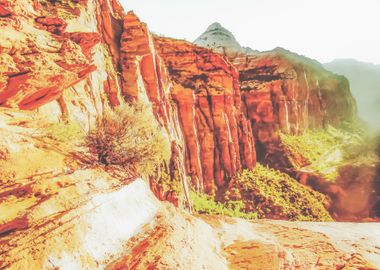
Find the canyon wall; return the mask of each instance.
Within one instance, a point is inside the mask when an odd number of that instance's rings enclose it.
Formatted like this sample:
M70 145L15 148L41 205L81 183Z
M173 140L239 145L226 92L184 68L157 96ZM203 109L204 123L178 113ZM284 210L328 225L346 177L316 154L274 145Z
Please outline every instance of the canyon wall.
M233 34L218 23L214 23L194 42L199 45L225 55L236 67L239 73L242 101L242 110L250 121L256 143L257 159L277 168L285 168L291 166L282 148L279 134L299 135L308 130L321 130L330 125L339 126L343 123L357 120L356 102L351 94L348 81L345 77L334 74L324 69L322 65L316 61L281 48L277 48L270 51L260 52L240 46Z
M267 141L266 134L260 134L258 130L266 130L277 129L284 133L297 135L308 129L320 129L330 125L338 125L345 121L350 121L356 118L356 104L350 92L348 80L342 76L335 75L327 71L317 62L282 49L277 49L273 51L242 56L232 59L240 74L241 89L244 102L249 117L256 126L256 133L258 141Z
M356 120L357 114L355 101L351 94L348 81L345 77L333 74L325 70L318 62L282 49L276 49L269 52L258 53L251 55L241 55L231 59L239 71L242 97L245 111L252 124L254 136L257 142L258 159L276 168L282 168L291 167L283 150L279 138L279 133L294 135L299 135L308 130L322 130L330 125L338 127L345 122L350 122Z
M94 0L73 2L69 1L27 1L3 1L0 5L9 12L0 18L0 25L2 34L0 41L1 64L0 81L0 102L2 106L31 110L38 109L44 114L49 115L52 120L57 120L63 118L72 118L88 127L89 123L107 107L119 104L121 89L117 73L118 55L118 40L121 33L120 21L123 16L123 10L117 1L102 1Z
M185 41L151 36L147 27L132 12L125 14L118 2L109 0L67 1L23 1L1 2L2 12L0 23L3 34L0 43L1 60L0 85L0 106L38 111L53 121L72 120L79 121L87 130L94 124L94 120L106 110L124 103L139 100L149 105L152 111L152 121L156 120L164 127L167 138L171 141L173 157L169 167L172 178L186 179L188 175L195 189L210 193L227 186L230 179L244 168L254 168L256 160L256 151L259 159L287 166L286 155L282 155L278 143L278 133L299 134L309 128L322 128L329 124L337 125L341 122L353 119L357 112L346 79L327 72L320 66L284 50L263 53L247 54L240 53L227 57Z
M186 175L191 177L192 184L196 189L210 193L221 187L226 186L230 178L234 176L243 168L253 168L255 161L255 151L250 124L240 110L241 99L237 73L235 68L224 58L210 51L198 47L188 42L159 38L153 38L146 25L131 12L125 16L120 46L120 66L122 77L122 92L125 100L144 100L152 105L153 113L161 124L166 128L173 146L173 159L174 167L185 171Z
M96 118L106 110L124 103L139 100L148 104L152 111L152 121L154 117L165 129L168 138L172 143L173 158L170 167L170 173L174 176L184 179L189 175L195 189L212 193L218 188L226 186L231 178L244 168L252 168L255 164L255 146L250 123L241 111L241 98L237 70L224 57L186 42L152 37L146 25L140 21L133 13L125 14L117 1L99 0L77 1L31 1L2 2L1 29L4 34L0 41L1 62L0 83L0 104L4 107L26 110L36 110L52 121L74 120L80 122L87 131L93 124Z
M178 108L179 116L186 143L186 165L187 171L192 178L195 185L200 178L207 193L211 192L214 188L214 183L219 187L224 187L229 179L243 168L252 168L255 164L255 150L250 123L240 109L241 105L241 98L237 71L225 58L210 51L196 46L188 42L165 38L155 38L157 50L163 58L173 81L172 97Z

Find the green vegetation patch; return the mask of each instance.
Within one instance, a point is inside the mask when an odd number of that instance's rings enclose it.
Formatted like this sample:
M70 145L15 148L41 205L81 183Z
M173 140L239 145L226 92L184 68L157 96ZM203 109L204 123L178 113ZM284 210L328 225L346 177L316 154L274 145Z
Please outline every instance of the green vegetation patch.
M45 131L48 137L57 141L65 143L70 143L74 142L81 141L83 140L85 136L85 132L84 131L78 122L74 121L62 121L55 123L51 124L46 127L45 126Z
M296 136L283 134L280 135L281 141L285 147L292 163L295 169L319 175L329 181L334 181L338 176L339 168L346 165L351 165L372 164L377 161L377 157L374 151L376 148L376 141L365 134L364 129L359 124L351 123L343 123L340 128L335 128L331 126L323 130L310 130L301 135ZM301 168L297 162L301 156L306 162L307 166Z
M297 155L302 155L307 161L310 164L317 161L324 154L341 144L344 143L345 139L348 139L350 135L340 130L336 129L332 127L328 127L328 128L324 130L320 130L306 131L301 135L293 136L295 135L280 134L281 141L289 151Z
M244 201L231 201L223 203L215 201L215 199L208 195L191 191L190 197L192 204L193 210L198 213L203 214L207 214L227 216L239 218L250 219L257 219L258 215L254 212L250 212L248 213L243 211L244 205Z
M230 202L237 201L244 201L243 207L239 210L248 213L255 213L260 218L282 219L304 221L331 221L333 220L324 206L328 202L325 196L301 184L286 174L263 166L259 164L252 170L245 170L237 177L232 186L225 194L225 200Z

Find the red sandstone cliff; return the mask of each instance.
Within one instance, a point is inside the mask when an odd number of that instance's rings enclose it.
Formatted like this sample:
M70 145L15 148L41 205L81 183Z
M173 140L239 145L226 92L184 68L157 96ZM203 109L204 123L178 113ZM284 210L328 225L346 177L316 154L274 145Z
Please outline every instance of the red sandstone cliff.
M255 163L255 149L250 123L241 111L241 99L237 71L226 59L208 50L203 49L189 43L167 39L153 39L146 26L132 13L125 15L116 1L95 0L84 3L80 2L69 4L65 2L45 1L19 1L1 4L4 9L9 10L10 14L4 14L1 18L2 31L7 34L1 40L1 54L0 105L31 110L37 109L43 114L55 121L63 118L77 120L87 128L103 110L136 99L142 100L151 105L152 111L156 118L165 128L173 146L173 156L171 169L183 179L188 174L196 188L209 192L228 184L229 179L243 168L252 168ZM84 22L82 16L88 16ZM187 61L194 61L190 65Z
M344 121L352 121L356 115L355 102L350 92L348 81L343 77L335 75L327 71L317 62L282 49L277 49L272 51L237 57L232 60L239 71L242 94L249 118L256 124L268 127L273 126L287 134L299 134L308 129L323 128L329 124L337 125ZM258 140L265 141L266 139L258 135Z
M350 92L349 84L346 78L334 74L324 69L322 65L316 61L280 48L265 52L260 52L242 48L235 39L233 34L216 22L208 28L195 42L200 45L222 53L235 65L239 73L239 80L241 88L242 104L242 110L251 122L256 145L258 160L265 162L276 168L286 168L291 166L287 156L282 147L279 137L279 133L298 135L309 129L323 129L329 125L338 126L345 122L356 120L356 103Z
M190 176L195 187L208 193L213 191L218 187L226 186L228 180L243 168L252 168L255 163L255 151L250 124L240 111L241 99L237 71L226 59L208 50L203 49L187 42L170 39L157 38L153 39L146 26L133 13L129 13L124 19L124 30L121 41L121 60L120 64L123 76L123 94L128 99L142 98L146 95L153 106L154 113L170 131L173 139L183 137L183 145L186 174Z
M173 81L171 95L177 106L186 148L186 169L196 186L200 180L208 194L217 187L225 187L230 178L234 176L243 168L252 168L255 164L255 149L250 124L241 111L241 99L237 71L226 59L206 49L195 46L188 42L156 37L156 49L164 60Z
M55 121L61 118L72 118L87 126L105 109L122 103L140 99L151 105L153 114L165 129L173 147L171 174L184 179L186 175L190 176L195 187L210 193L218 188L226 186L231 178L243 168L251 168L255 165L257 149L259 159L263 159L270 163L281 163L286 165L286 156L279 156L278 132L298 134L309 128L320 128L328 124L335 124L355 118L355 105L345 79L328 73L321 67L303 58L282 50L251 55L238 54L230 58L235 67L224 56L184 41L151 36L147 27L132 13L125 15L117 1L93 0L89 2L77 2L71 5L65 2L45 1L16 1L12 3L5 2L1 4L4 11L0 19L3 32L1 42L0 105L7 107L17 107L21 109L37 109ZM83 21L84 14L88 18Z
M277 49L273 51L236 57L232 60L239 71L242 96L245 110L252 123L254 135L258 142L258 158L276 167L288 167L286 154L282 150L279 141L279 131L285 134L298 135L309 129L323 129L329 125L339 126L344 122L356 120L356 104L351 94L347 79L328 72L317 62L282 49Z
M3 9L9 10L9 15L0 17L1 38L0 43L1 62L0 73L0 105L7 107L13 107L31 110L37 109L54 121L64 118L70 118L80 122L87 127L106 107L118 105L121 101L121 88L118 76L118 65L119 41L122 27L121 23L124 13L117 1L107 0L65 2L67 1L2 1L0 5Z

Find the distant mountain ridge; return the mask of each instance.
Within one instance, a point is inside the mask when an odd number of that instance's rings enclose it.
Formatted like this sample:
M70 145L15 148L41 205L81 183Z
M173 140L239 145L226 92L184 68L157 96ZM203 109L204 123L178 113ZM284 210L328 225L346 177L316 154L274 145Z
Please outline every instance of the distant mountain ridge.
M343 75L348 78L351 86L351 90L357 102L359 112L359 116L377 130L380 130L380 122L378 118L380 110L380 65L376 65L372 63L361 62L354 59L337 59L329 63L324 64L325 68L335 73Z

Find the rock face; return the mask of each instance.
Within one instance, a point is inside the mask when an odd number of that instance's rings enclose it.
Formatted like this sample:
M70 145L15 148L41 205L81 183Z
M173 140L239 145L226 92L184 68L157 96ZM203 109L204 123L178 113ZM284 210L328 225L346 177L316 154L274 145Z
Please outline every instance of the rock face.
M206 49L201 48L187 42L164 38L156 38L156 49L163 58L173 81L172 98L177 106L182 130L184 135L186 148L186 168L188 173L192 178L193 184L197 186L199 182L203 184L205 190L208 194L215 189L215 183L218 188L226 186L228 180L243 168L252 168L255 164L255 149L250 124L240 110L241 104L241 99L237 71L226 59Z
M47 17L40 14L36 15L29 11L33 5L26 0L21 6L21 1L8 4L13 11L10 16L1 19L2 31L6 31L1 40L1 64L2 68L0 90L0 105L11 107L18 107L22 109L34 109L56 99L61 95L63 90L72 86L86 78L88 74L96 69L95 65L87 59L82 48L80 39L71 39L69 34L65 36L66 22L56 17ZM92 43L85 46L89 49L98 43L98 38L94 38Z
M301 134L308 129L323 129L329 125L338 126L345 121L349 122L356 118L356 105L349 89L349 83L344 77L335 75L323 69L320 64L282 49L277 49L272 52L260 53L254 56L246 57L238 57L233 60L239 70L242 95L248 117L252 122L254 135L259 143L259 159L272 163L276 162L285 163L279 166L286 167L286 162L281 161L281 157L275 152L282 152L278 143L278 133L297 135Z
M251 121L254 135L257 142L258 160L269 158L274 160L280 158L277 154L272 159L271 155L278 151L278 131L287 134L301 134L308 129L321 129L328 125L338 125L345 121L353 121L356 117L356 104L350 92L348 81L343 76L339 76L325 70L318 62L283 49L277 48L272 51L264 52L230 54L226 53L230 60L238 68L243 104L243 110ZM207 31L194 43L205 46L201 40L215 38L214 32L226 32L220 25L212 24L213 31ZM220 51L216 41L211 44L206 44L207 47Z
M123 31L120 42L120 67L122 71L122 93L125 99L129 101L141 99L152 105L153 111L156 117L167 129L173 140L178 141L181 135L181 131L177 129L179 125L175 115L176 113L176 108L170 104L171 79L161 58L156 52L154 46L152 37L145 23L142 23L133 12L129 12L124 18L123 25Z
M145 25L132 13L125 15L119 4L115 1L88 0L85 4L81 2L72 3L47 1L36 2L28 1L16 1L5 6L11 13L0 18L2 29L8 34L1 37L0 105L31 110L37 109L52 120L71 119L78 121L87 129L105 109L138 99L142 100L151 106L153 115L165 127L168 139L173 143L173 157L170 166L170 175L182 178L191 177L193 185L198 189L210 193L218 188L226 186L231 178L243 168L252 168L255 164L255 149L250 123L241 112L241 98L237 71L226 59L212 52L184 42L165 39L154 39ZM191 65L185 61L195 61ZM182 68L187 71L178 72Z
M1 59L0 86L0 105L8 107L17 107L21 109L36 109L48 103L49 113L56 118L69 114L82 122L90 116L95 117L97 113L115 97L104 89L112 89L117 92L118 88L115 67L107 64L107 58L112 48L106 42L107 38L102 31L98 31L99 24L105 30L107 23L105 15L96 8L104 5L106 16L116 17L122 16L121 8L117 9L116 2L101 2L90 0L86 6L79 2L71 5L65 2L41 1L15 1L2 4L12 13L8 16L0 18L1 29L4 34L0 40ZM88 14L87 20L83 21L79 15Z
M123 94L126 100L145 99L152 105L153 111L159 120L167 129L171 139L174 143L173 147L177 148L174 152L184 153L184 166L186 174L190 176L193 184L197 189L210 193L218 188L226 186L230 178L235 175L243 168L252 168L255 163L255 149L250 124L240 111L241 99L237 73L235 68L224 58L214 53L187 42L160 38L153 38L145 25L131 12L124 18L124 29L121 41L120 66L122 70ZM182 166L180 161L175 167Z

